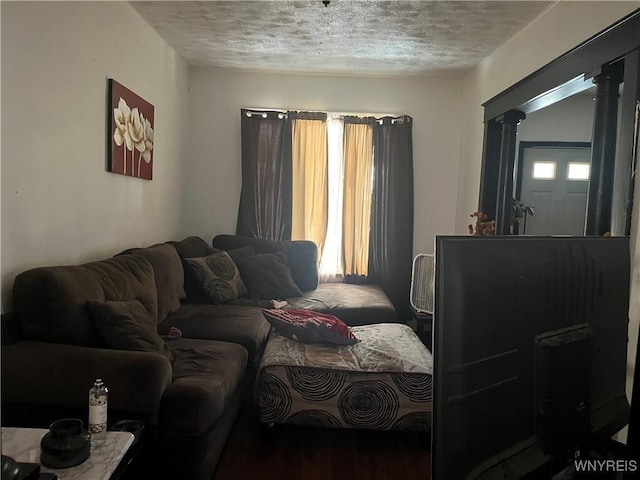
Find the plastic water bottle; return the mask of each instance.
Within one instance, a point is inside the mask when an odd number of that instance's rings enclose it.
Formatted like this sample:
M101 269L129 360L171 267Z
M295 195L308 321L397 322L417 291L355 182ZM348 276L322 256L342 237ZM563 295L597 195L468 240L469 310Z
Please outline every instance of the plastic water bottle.
M108 390L101 379L97 379L89 391L89 430L91 434L92 440L101 441L105 440L107 429Z

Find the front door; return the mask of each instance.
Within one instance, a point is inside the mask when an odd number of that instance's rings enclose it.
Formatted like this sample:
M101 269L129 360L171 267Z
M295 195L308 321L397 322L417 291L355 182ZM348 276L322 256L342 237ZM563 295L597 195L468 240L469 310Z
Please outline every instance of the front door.
M521 219L518 234L535 235L584 235L587 196L590 168L590 147L581 146L569 147L545 146L532 146L521 150L523 156L522 161L520 199L524 204L532 206L535 212L533 216L527 216L526 223Z

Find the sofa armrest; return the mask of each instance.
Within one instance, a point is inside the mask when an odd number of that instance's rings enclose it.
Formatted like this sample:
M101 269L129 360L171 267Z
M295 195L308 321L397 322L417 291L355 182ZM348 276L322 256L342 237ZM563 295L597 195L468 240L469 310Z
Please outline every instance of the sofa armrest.
M88 392L96 378L102 378L109 391L109 410L144 414L156 419L164 391L171 384L172 370L169 360L159 353L115 350L40 342L24 341L11 345L3 346L1 358L2 390L2 402L49 405L59 407L88 408Z

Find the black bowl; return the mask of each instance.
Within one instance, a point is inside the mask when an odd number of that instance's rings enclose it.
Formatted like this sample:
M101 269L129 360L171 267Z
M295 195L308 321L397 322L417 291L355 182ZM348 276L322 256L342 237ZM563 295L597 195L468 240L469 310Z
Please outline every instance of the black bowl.
M77 465L86 460L90 456L91 441L91 437L88 431L82 427L84 427L82 420L73 418L67 418L53 422L50 426L49 431L42 438L40 444L41 448L40 457L40 463L46 467L55 468L65 468Z
M2 471L0 477L4 480L18 480L20 476L20 469L18 463L10 457L5 455L1 455L2 467Z

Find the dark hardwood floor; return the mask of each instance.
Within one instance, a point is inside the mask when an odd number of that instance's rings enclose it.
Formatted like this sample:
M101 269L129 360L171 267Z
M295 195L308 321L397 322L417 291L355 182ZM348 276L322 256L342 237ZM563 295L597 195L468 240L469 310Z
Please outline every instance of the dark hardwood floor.
M426 433L371 431L293 426L277 426L267 432L258 425L254 409L248 404L240 414L223 452L213 480L257 479L262 480L280 479L299 480L428 480L430 476L430 436Z

